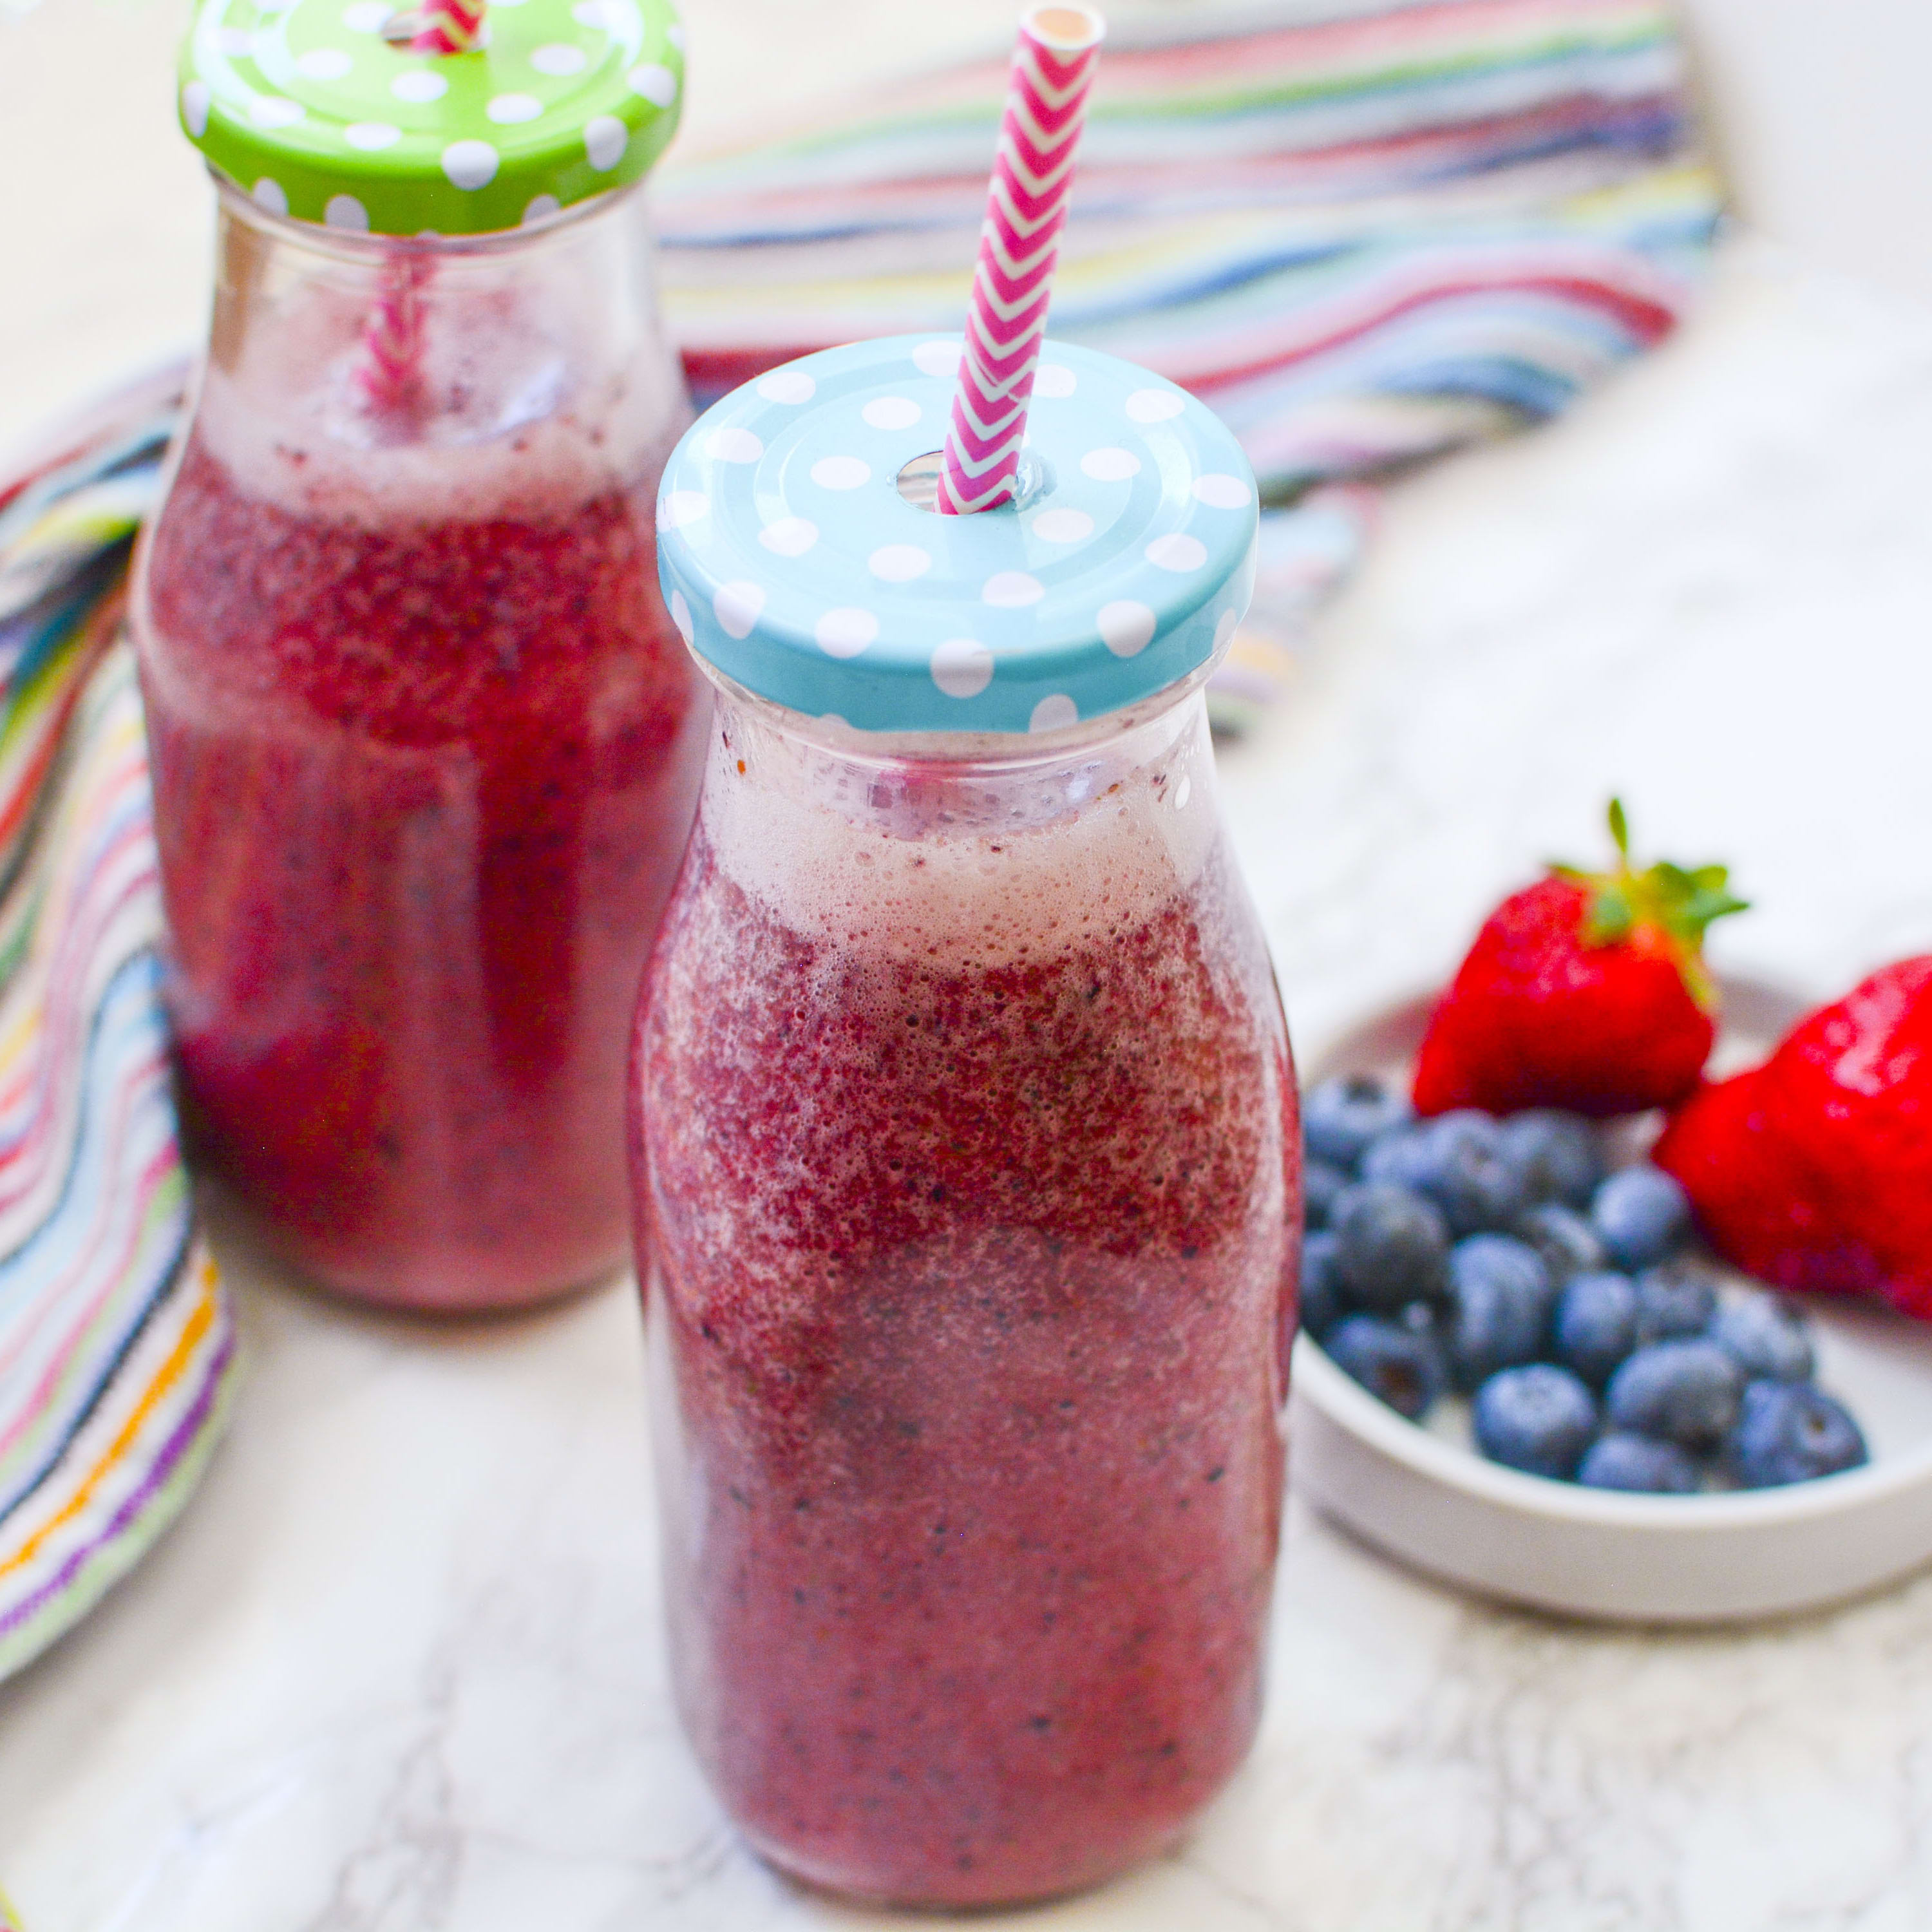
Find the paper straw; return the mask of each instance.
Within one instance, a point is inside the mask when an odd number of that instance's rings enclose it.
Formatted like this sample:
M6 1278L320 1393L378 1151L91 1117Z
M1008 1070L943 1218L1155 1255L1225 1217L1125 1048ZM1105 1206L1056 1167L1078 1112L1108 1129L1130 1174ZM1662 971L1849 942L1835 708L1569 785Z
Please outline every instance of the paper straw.
M362 353L356 368L356 380L371 405L381 413L404 418L415 415L418 404L424 316L423 290L434 274L434 264L428 254L418 248L392 248L386 251L380 268L379 293L362 332Z
M953 410L943 453L937 508L944 514L986 511L1011 498L1050 298L1060 233L1066 214L1076 148L1106 26L1100 15L1082 4L1036 7L1022 18L970 294Z
M412 52L442 55L470 52L481 43L484 26L486 0L423 0L417 10L418 27L410 44Z

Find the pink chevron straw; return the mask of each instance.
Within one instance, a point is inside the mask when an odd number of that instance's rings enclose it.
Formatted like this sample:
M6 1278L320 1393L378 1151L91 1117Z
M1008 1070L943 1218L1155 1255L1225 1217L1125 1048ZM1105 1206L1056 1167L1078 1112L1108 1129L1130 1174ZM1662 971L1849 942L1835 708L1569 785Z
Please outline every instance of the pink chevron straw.
M356 371L358 383L373 406L381 414L406 419L415 414L421 400L419 370L424 320L423 291L434 274L434 262L422 251L399 246L387 251L381 270L381 291L363 331L362 352ZM411 52L440 56L468 52L482 44L487 0L423 0L413 14L414 30L407 42ZM410 16L392 22L396 32L408 30Z
M987 510L1011 499L1071 187L1076 152L1106 26L1100 14L1082 4L1058 4L1033 8L1022 19L969 302L957 388L942 458L936 508L944 514L971 514Z
M479 45L483 34L486 0L423 0L417 10L417 29L410 44L412 52L442 55L468 52Z

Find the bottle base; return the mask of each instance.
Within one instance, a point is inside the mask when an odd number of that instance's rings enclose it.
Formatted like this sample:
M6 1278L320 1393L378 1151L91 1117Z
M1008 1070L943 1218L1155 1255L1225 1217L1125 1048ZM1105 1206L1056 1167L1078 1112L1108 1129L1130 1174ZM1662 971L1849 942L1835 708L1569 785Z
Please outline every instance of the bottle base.
M308 1292L325 1299L434 1319L512 1315L562 1304L609 1283L630 1267L628 1238L581 1246L567 1255L508 1266L501 1254L482 1258L454 1250L439 1253L425 1247L406 1254L324 1252L277 1224L272 1215L220 1178L202 1175L202 1184L220 1204L220 1218L258 1251L262 1260Z
M1000 1911L1043 1906L1092 1892L1168 1855L1184 1843L1196 1822L1192 1815L1180 1823L1164 1826L1138 1842L1055 1874L958 1870L933 1873L928 1877L872 1882L796 1852L734 1820L734 1827L759 1858L788 1881L830 1902L872 1909L938 1912Z

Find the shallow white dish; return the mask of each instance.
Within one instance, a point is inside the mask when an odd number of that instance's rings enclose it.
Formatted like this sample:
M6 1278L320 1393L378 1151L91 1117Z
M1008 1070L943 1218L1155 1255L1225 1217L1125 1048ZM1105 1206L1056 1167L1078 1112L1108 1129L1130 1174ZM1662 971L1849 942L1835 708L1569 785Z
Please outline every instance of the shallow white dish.
M1820 1384L1845 1401L1863 1427L1872 1455L1868 1466L1840 1475L1774 1490L1666 1498L1599 1491L1528 1476L1487 1461L1468 1444L1460 1405L1444 1408L1426 1427L1411 1424L1353 1382L1305 1336L1294 1345L1290 1414L1292 1475L1298 1492L1376 1547L1441 1578L1486 1595L1577 1616L1622 1621L1711 1622L1799 1611L1849 1597L1903 1576L1932 1560L1932 1329L1874 1307L1810 1298ZM1364 1072L1402 1076L1422 1036L1432 1000L1424 997L1382 1011L1347 1033L1302 1071L1308 1083L1338 1073ZM1765 986L1733 981L1725 985L1726 1020L1718 1067L1755 1060L1801 1013L1802 1004Z

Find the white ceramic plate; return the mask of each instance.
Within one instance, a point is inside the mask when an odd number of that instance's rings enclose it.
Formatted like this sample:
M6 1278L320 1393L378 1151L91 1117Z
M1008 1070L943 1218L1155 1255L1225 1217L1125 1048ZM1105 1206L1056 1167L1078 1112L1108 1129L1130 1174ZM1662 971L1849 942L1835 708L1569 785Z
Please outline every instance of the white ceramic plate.
M1291 1406L1292 1472L1297 1490L1372 1544L1443 1580L1490 1596L1579 1616L1624 1621L1704 1622L1761 1616L1815 1607L1888 1582L1932 1560L1932 1324L1919 1325L1880 1308L1811 1298L1820 1384L1846 1402L1864 1430L1872 1460L1860 1470L1774 1490L1670 1497L1598 1491L1528 1476L1487 1461L1468 1445L1466 1405L1444 1402L1425 1427L1409 1424L1344 1375L1305 1336L1295 1344ZM1432 1003L1424 997L1384 1011L1348 1032L1303 1072L1309 1084L1339 1072L1371 1072L1405 1079ZM1799 1002L1760 985L1727 983L1725 1031L1716 1063L1720 1070L1757 1058L1803 1010Z

